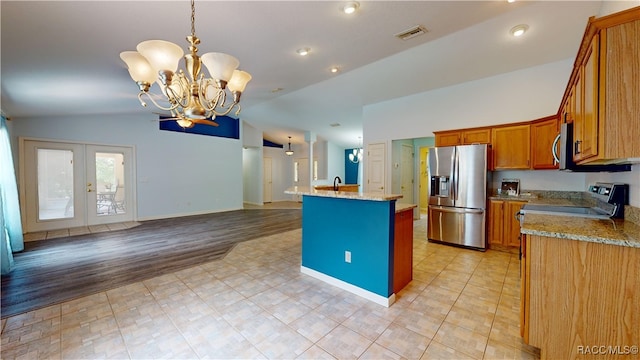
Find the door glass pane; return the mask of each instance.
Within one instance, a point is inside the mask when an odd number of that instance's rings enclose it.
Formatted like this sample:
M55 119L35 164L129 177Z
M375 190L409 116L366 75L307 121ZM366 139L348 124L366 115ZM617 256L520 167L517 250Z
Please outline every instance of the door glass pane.
M73 152L69 150L37 149L38 207L38 219L43 220L74 218L73 178Z
M100 216L104 216L122 214L126 213L125 193L126 189L124 179L124 155L121 153L113 153L97 152L95 157L96 179L96 214Z

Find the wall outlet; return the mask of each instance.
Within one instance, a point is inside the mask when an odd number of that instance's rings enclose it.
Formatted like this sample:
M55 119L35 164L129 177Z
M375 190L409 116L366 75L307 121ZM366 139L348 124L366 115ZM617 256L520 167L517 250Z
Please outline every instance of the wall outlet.
M347 263L351 263L351 252L349 251L345 251L345 262Z

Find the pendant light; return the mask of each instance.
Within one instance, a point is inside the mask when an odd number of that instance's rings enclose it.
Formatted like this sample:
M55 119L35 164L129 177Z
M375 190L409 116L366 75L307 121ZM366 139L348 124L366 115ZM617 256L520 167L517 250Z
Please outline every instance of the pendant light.
M289 136L288 150L285 151L285 154L288 156L292 156L294 153L292 149L291 148L291 136Z

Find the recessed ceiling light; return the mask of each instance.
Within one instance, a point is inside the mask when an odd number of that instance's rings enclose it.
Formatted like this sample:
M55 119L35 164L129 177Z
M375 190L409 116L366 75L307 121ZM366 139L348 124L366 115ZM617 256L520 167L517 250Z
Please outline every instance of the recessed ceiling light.
M524 24L521 24L514 27L510 30L510 34L513 36L518 37L523 35L528 29L529 28L528 25Z
M352 14L356 12L359 7L359 3L354 1L348 3L344 6L342 7L342 11L346 14Z
M340 71L340 68L336 66L332 67L330 69L331 74L332 73L336 73Z
M302 56L306 56L310 52L310 48L306 47L305 48L301 48L296 51L298 55Z
M507 0L509 4L510 3L513 3L517 0Z

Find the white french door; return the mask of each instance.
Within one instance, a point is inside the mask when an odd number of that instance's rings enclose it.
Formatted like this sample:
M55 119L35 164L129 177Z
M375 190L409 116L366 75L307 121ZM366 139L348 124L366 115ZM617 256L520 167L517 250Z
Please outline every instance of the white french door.
M134 220L134 208L133 149L129 147L95 145L20 139L20 169L21 197L23 205L23 221L26 232L41 231Z

